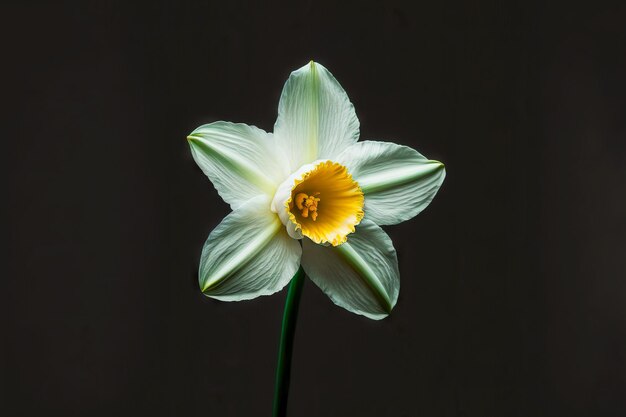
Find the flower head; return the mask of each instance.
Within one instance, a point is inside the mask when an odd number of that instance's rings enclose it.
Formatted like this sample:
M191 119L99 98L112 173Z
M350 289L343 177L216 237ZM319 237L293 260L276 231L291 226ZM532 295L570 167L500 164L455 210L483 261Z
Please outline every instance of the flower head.
M399 290L399 275L396 253L390 238L379 226L396 224L414 217L430 203L444 180L446 170L441 162L429 160L411 148L387 142L369 141L359 142L359 121L344 90L326 68L313 61L291 74L283 89L273 135L250 125L218 122L199 127L188 136L194 159L233 211L212 231L203 248L199 272L200 288L206 296L226 301L244 300L277 292L287 284L301 265L308 276L338 305L352 312L377 320L387 316L396 303Z

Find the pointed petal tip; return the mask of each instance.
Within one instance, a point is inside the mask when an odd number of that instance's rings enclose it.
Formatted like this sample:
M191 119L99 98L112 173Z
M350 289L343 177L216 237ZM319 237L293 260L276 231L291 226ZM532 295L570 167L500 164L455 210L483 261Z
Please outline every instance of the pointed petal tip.
M389 304L386 306L386 310L387 316L390 315L392 311L394 306L390 304Z
M316 73L317 73L319 64L315 61L311 59L308 64L307 66L311 72Z
M385 300L385 302L381 302L381 306L385 314L380 317L379 319L382 319L388 317L391 313L393 309L394 305L392 305L392 300Z
M351 312L364 317L371 320L377 321L381 321L388 318L390 315L393 308L394 307L388 307L390 308L385 308L385 309L384 313L374 313L376 314L365 312L359 312L351 311Z
M209 280L200 280L199 285L201 291L205 296L209 296L209 294L207 292L211 289L212 285L211 285Z
M437 160L429 160L428 163L434 165L435 165L432 172L436 172L445 171L445 165L444 163Z

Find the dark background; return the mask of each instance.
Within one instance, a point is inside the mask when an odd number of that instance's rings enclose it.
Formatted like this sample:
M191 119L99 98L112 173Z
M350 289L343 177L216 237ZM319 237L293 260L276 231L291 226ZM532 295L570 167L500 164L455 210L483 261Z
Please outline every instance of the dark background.
M344 86L356 108L363 139L382 139L413 146L429 157L446 162L448 176L436 199L424 213L403 225L386 228L398 251L402 282L399 302L390 317L377 323L338 308L308 280L305 285L296 338L289 409L292 416L625 416L626 412L626 14L625 6L488 1L428 3L392 0L375 2L173 2L10 3L3 13L3 153L7 175L6 273L1 281L0 406L1 416L261 416L270 414L278 336L285 292L243 303L222 303L201 296L196 274L202 243L229 210L192 160L185 136L198 125L217 120L245 122L272 131L280 91L290 72L313 58L329 68Z

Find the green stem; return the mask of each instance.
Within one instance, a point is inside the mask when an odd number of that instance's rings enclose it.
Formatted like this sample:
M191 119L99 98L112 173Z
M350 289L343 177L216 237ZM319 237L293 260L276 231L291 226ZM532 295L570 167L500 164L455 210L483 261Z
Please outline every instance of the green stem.
M290 282L284 308L277 367L276 373L274 403L273 412L273 417L286 417L288 395L290 379L291 359L300 298L302 291L305 273L301 267L300 267Z

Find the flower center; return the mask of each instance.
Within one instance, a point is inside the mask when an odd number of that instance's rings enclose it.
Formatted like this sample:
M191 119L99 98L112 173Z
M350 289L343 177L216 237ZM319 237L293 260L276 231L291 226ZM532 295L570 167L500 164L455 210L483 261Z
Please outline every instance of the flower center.
M304 193L300 193L296 195L294 200L297 208L301 211L301 215L305 218L309 216L309 211L313 221L315 221L318 215L317 210L317 206L321 198L317 198L315 197L321 193L317 192L310 196Z
M363 209L364 199L362 190L343 165L330 161L323 161L304 167L301 174L296 174L291 183L290 197L284 203L289 219L302 234L317 243L329 243L336 247L347 240L347 235L355 231L355 226L360 223L364 215Z

